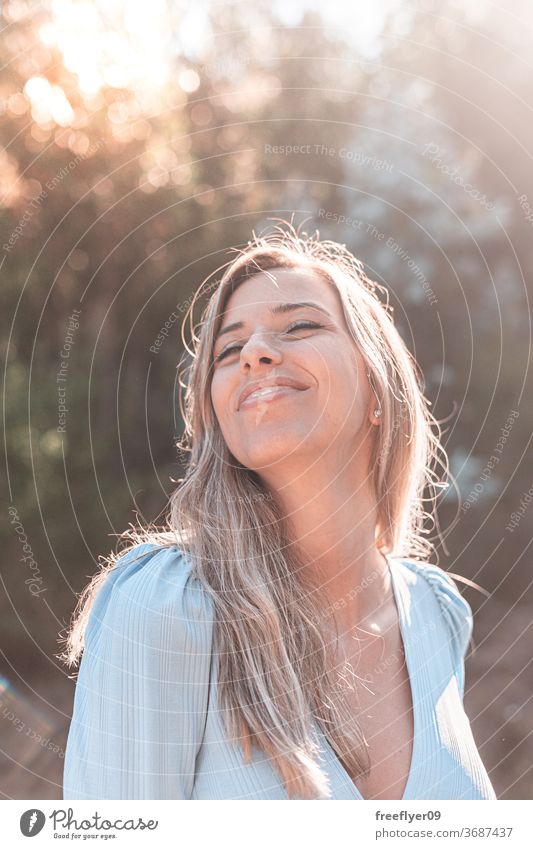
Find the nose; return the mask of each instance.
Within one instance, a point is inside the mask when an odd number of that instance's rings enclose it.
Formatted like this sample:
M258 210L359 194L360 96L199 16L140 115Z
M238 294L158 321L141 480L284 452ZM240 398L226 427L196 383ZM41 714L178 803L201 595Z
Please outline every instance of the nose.
M240 363L241 371L246 372L249 368L253 368L262 362L267 364L278 363L282 362L282 354L275 333L267 331L251 335L247 342L242 346L240 357Z

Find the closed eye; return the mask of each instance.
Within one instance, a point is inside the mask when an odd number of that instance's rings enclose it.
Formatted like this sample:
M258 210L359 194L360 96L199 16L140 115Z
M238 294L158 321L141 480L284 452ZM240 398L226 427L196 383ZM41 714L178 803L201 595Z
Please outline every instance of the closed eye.
M286 332L289 333L299 329L320 329L325 325L311 321L299 321L301 322L296 322L288 326ZM226 358L229 354L242 348L242 345L232 345L222 350L220 354L215 357L215 362L219 362Z

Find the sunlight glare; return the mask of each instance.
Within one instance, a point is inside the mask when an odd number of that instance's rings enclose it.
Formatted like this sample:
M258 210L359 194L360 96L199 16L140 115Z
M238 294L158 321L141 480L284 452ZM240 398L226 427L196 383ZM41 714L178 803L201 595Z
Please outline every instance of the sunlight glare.
M32 107L32 118L37 123L43 125L53 121L61 126L69 126L73 123L75 115L71 105L61 87L50 83L45 77L35 76L28 79L24 87L24 91L30 100Z
M151 0L149 7L139 0L52 0L53 23L42 28L41 37L47 44L56 46L63 54L65 66L78 76L80 89L85 95L92 96L104 87L129 88L136 91L150 90L168 83L173 55L169 5L165 0Z

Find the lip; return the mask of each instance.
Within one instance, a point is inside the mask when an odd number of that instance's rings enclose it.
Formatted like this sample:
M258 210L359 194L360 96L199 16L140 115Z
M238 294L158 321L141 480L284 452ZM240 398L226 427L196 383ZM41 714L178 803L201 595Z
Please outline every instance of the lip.
M309 386L292 378L280 377L251 382L244 388L239 397L237 408L239 410L244 402L254 391L276 386L289 388L302 391L309 389ZM267 396L263 399L258 396L257 400L267 400L271 397L273 398L278 397L277 392L275 395Z

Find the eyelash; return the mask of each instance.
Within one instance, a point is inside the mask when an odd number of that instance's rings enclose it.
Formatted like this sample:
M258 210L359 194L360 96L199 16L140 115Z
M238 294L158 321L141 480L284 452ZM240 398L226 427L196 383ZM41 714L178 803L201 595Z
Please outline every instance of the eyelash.
M325 325L310 321L303 321L290 325L285 332L289 332L295 329L306 329L304 328L319 329ZM221 362L230 352L237 350L243 346L233 345L223 350L215 359L215 362Z

